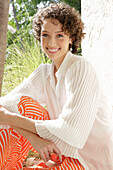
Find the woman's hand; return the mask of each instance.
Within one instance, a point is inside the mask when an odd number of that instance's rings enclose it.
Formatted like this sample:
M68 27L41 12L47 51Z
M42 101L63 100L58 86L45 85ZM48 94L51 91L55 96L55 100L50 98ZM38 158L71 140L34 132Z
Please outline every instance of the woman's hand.
M40 155L42 159L46 162L51 159L51 153L54 153L58 155L60 160L62 161L62 158L61 153L57 146L55 144L48 140L42 138L36 134L34 133L28 132L30 131L23 130L23 129L11 126L13 128L23 136L31 143L33 147Z
M32 143L33 144L33 148L34 146L36 150L37 150L41 157L45 162L51 159L51 154L54 153L58 155L61 161L62 161L61 153L59 149L58 149L56 145L48 140L38 137L38 139L36 143L34 139Z

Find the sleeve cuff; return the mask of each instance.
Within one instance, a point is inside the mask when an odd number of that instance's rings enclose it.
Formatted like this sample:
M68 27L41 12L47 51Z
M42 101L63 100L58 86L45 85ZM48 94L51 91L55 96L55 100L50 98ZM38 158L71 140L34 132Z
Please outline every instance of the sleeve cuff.
M66 143L59 138L50 133L50 131L45 127L47 126L43 125L44 121L39 120L38 122L37 120L35 124L36 130L39 136L45 139L47 139L54 143L61 151L62 155L64 155L70 157L77 158L77 148L74 147Z

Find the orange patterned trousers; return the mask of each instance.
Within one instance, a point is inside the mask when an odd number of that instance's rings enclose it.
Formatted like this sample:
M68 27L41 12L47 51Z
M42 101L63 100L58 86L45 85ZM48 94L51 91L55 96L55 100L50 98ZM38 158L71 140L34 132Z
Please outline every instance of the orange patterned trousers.
M0 129L0 170L17 170L21 169L26 170L30 169L31 170L30 168L23 168L23 162L23 161L28 154L29 150L36 152L28 140L26 139L13 129L11 128L7 129ZM29 118L37 120L50 120L49 115L46 109L45 109L35 101L31 98L27 96L22 96L18 105L18 110L20 113L22 115ZM83 166L80 164L79 160L73 158L62 156L63 160L64 161L57 166L52 167L42 168L41 169L48 170L85 170ZM37 168L32 168L35 169L39 169L37 165Z

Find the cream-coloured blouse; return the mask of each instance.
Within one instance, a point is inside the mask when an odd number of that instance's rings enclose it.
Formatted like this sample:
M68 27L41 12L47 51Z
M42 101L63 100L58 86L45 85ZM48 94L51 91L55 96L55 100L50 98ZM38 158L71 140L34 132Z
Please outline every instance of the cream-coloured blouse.
M68 52L65 58L57 72L56 73L57 83L55 86L54 71L54 63L50 64L42 64L26 79L16 88L7 95L0 98L0 103L8 109L13 112L18 113L17 104L19 101L21 96L27 95L38 101L42 106L46 105L49 113L52 120L40 121L36 121L36 129L38 134L42 137L46 139L50 140L55 143L64 155L79 159L79 160L85 168L87 170L113 170L113 128L112 113L106 98L103 94L99 86L99 82L96 74L93 68L89 62L85 59L72 54L71 52Z

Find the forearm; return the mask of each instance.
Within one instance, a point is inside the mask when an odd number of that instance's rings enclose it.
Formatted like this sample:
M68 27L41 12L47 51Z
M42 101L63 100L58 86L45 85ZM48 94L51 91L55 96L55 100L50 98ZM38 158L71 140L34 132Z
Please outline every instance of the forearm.
M55 144L48 140L42 138L38 136L35 126L35 121L37 120L30 119L26 117L16 114L10 112L6 109L4 107L0 106L0 124L3 125L9 125L15 129L16 130L30 142L36 151L37 150L39 152L43 160L45 161L50 159L50 154L52 153L57 153L61 161L62 157L61 159L61 153L59 149ZM46 154L46 158L45 156Z
M40 138L38 134L35 134L29 131L25 130L24 129L13 126L10 127L17 131L20 135L24 137L32 144L33 140L34 135L36 138L37 136L37 140Z
M12 113L8 113L7 115L6 113L6 118L7 122L6 120L7 124L10 124L8 125L12 126L16 128L14 129L19 128L22 130L22 129L33 133L37 134L37 132L35 126L35 120L29 118L16 114Z
M36 120L31 119L15 113L13 113L9 111L4 107L0 105L0 125L8 125L23 129L31 132L37 134L37 132L35 126L35 122Z

